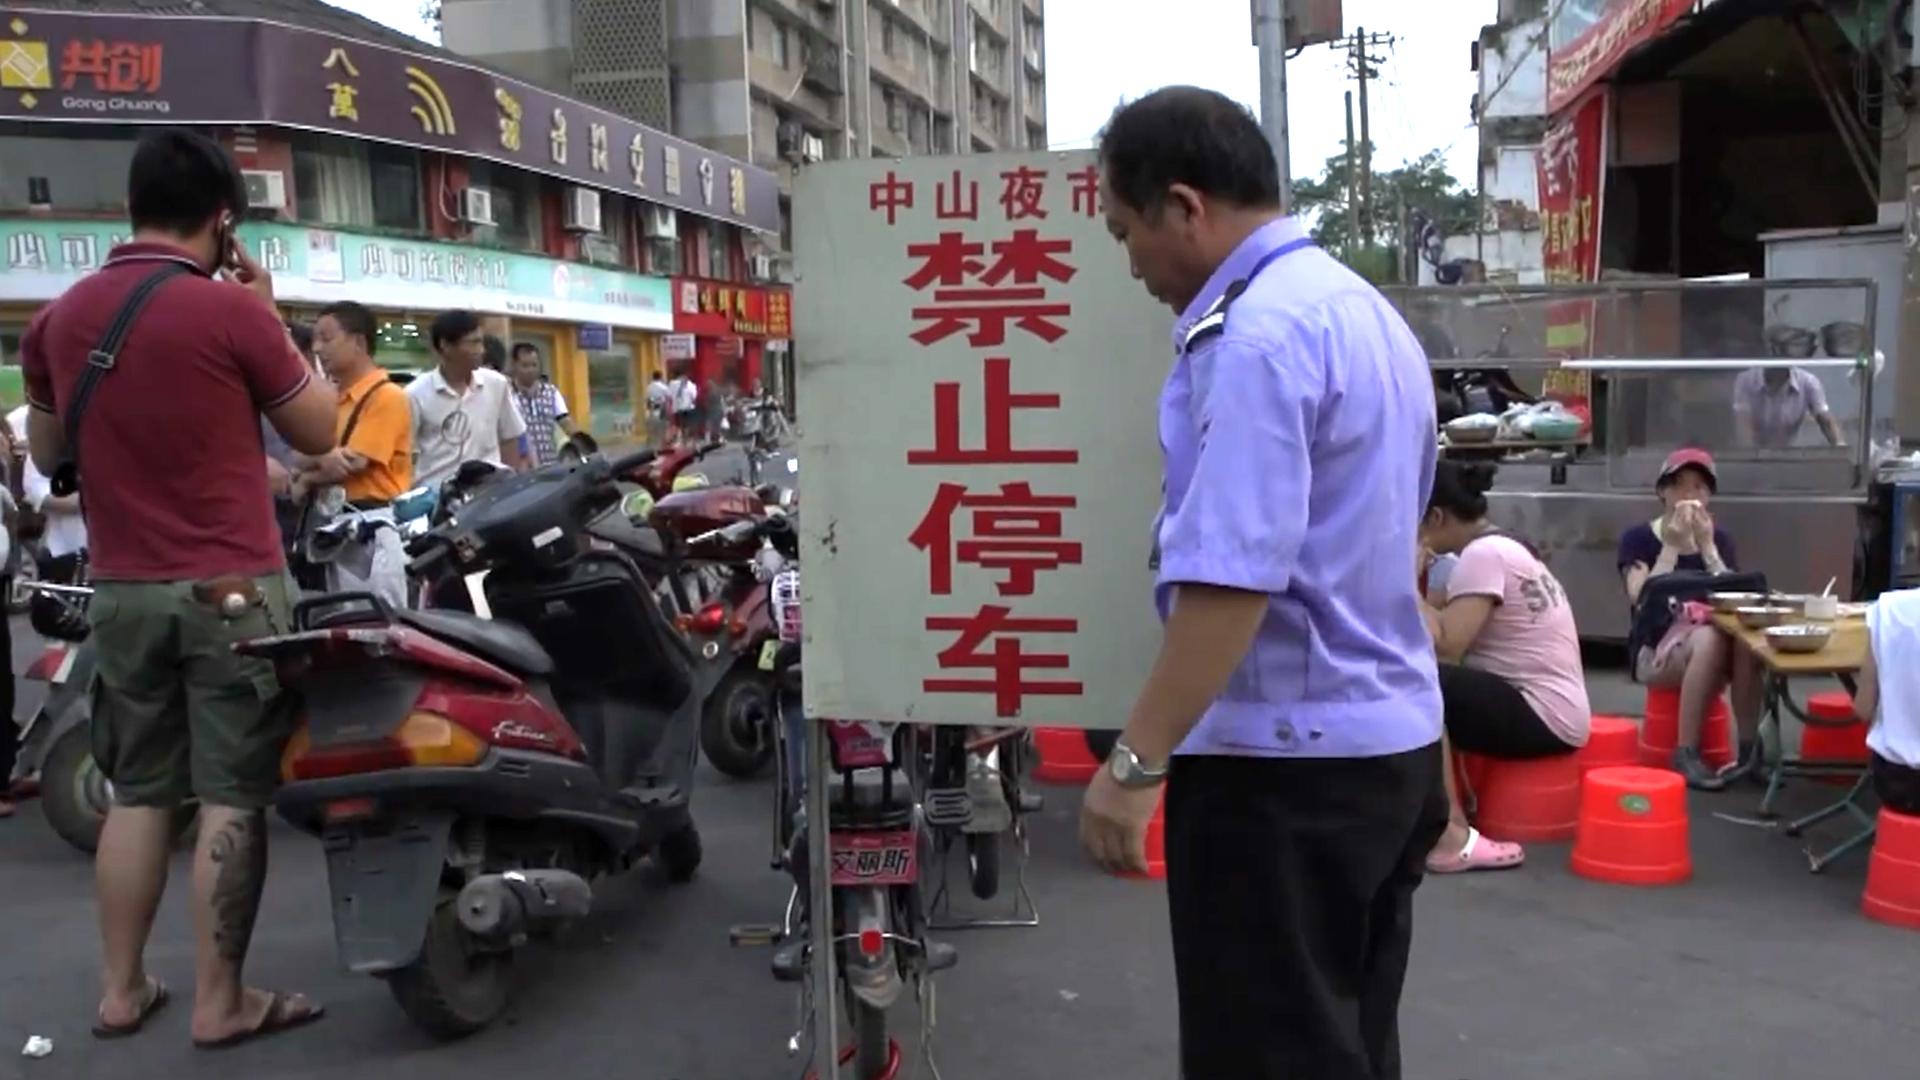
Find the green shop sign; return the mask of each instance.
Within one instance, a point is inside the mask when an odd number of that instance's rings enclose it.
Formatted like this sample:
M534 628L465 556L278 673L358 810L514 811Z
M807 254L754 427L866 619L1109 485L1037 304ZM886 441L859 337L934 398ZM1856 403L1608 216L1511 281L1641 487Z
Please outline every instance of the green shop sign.
M277 297L285 303L318 304L350 299L384 310L433 311L461 307L493 314L664 331L673 327L670 279L478 247L255 222L243 225L239 233L251 252L274 275ZM0 270L0 301L44 302L57 296L73 281L99 266L113 246L124 241L129 230L124 222L15 219L0 221L6 263Z

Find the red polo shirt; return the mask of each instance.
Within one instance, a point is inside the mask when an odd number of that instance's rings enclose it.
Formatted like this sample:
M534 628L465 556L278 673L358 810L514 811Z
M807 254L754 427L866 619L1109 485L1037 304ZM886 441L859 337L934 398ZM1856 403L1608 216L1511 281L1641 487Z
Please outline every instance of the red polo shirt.
M266 481L259 414L296 396L312 376L271 306L240 285L210 279L196 270L170 279L152 296L119 351L117 367L100 380L80 426L79 445L92 574L99 579L138 581L198 580L233 574L256 576L278 571L285 565ZM26 393L30 405L63 418L79 376L114 315L135 286L170 259L192 266L186 254L165 244L134 243L116 247L101 270L82 279L35 316L20 347Z

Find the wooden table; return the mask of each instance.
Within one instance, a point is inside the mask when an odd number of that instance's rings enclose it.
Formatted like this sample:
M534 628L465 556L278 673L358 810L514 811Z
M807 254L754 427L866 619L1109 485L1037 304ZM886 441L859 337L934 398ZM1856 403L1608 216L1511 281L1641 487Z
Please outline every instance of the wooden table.
M1781 735L1781 713L1785 710L1807 727L1846 727L1857 721L1834 722L1812 717L1798 706L1788 690L1788 680L1797 677L1833 677L1851 693L1857 692L1853 676L1865 665L1871 648L1864 616L1849 616L1832 622L1833 637L1823 649L1812 653L1783 653L1770 646L1763 631L1744 628L1734 614L1716 613L1713 623L1759 660L1765 672L1762 724L1772 723L1774 744L1782 748L1779 759L1770 765L1767 791L1758 810L1762 817L1775 817L1774 805L1787 779L1799 777L1842 777L1856 780L1841 800L1784 824L1785 834L1798 837L1805 829L1841 814L1851 815L1861 826L1861 830L1823 854L1807 850L1811 872L1818 873L1839 857L1872 841L1877 819L1860 801L1870 793L1870 776L1865 762L1817 760L1786 756Z

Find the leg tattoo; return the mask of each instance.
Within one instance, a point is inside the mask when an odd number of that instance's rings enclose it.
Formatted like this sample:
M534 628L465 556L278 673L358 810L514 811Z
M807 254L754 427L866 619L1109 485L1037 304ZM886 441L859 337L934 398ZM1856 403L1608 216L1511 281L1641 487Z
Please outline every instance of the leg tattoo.
M233 819L210 842L209 856L216 868L212 901L215 949L223 960L237 964L244 959L255 923L266 875L266 848L263 813L258 811Z

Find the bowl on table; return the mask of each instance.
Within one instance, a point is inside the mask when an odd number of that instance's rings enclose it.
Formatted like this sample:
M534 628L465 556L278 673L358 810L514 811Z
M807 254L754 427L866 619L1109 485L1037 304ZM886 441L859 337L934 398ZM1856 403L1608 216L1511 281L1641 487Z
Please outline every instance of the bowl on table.
M1780 653L1802 654L1818 652L1826 646L1832 637L1831 627L1811 624L1789 624L1768 627L1764 632L1768 645Z
M1776 627L1784 623L1790 618L1800 614L1797 608L1780 605L1739 606L1735 613L1742 625L1749 629L1763 629Z
M1488 414L1476 414L1457 418L1443 425L1449 443L1455 445L1482 444L1493 442L1499 433L1499 419Z
M1552 441L1569 441L1578 437L1582 427L1581 421L1573 417L1536 417L1527 429L1528 435L1535 440Z
M1826 595L1808 596L1802 599L1801 606L1803 613L1807 619L1817 622L1831 622L1838 618L1840 606L1839 598L1827 593Z
M1766 605L1769 598L1767 594L1748 592L1715 592L1710 594L1709 600L1716 612L1731 614L1743 607L1760 606Z

